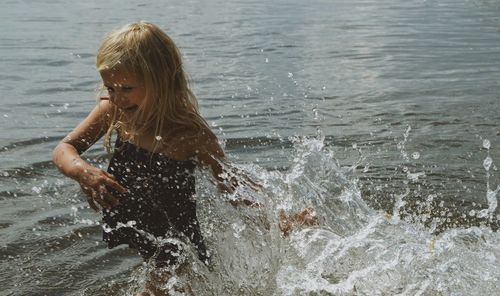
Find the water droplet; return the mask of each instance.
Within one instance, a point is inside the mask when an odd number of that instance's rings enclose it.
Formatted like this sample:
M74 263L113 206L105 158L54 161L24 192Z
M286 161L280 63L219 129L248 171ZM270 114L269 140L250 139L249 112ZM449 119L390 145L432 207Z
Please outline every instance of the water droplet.
M413 153L412 154L412 158L416 160L420 158L420 153L419 152L415 152Z
M158 135L155 137L156 141L161 141L162 139L162 137Z
M293 73L289 72L288 73L288 77L291 78L293 77Z
M233 233L234 237L239 238L241 237L240 233L246 229L246 225L244 224L234 223L233 222L232 227L234 231Z
M491 144L489 140L488 139L484 139L483 142L483 148L484 148L489 150L491 146Z
M487 172L490 168L492 163L492 158L489 156L488 156L484 159L483 164L483 166Z
M268 63L269 61L269 59L267 57L265 60L265 63Z

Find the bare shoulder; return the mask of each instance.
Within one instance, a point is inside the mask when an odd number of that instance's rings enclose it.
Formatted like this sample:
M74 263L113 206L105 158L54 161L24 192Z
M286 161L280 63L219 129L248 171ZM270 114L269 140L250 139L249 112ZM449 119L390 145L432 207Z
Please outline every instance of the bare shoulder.
M107 98L101 98L97 103L83 122L87 121L89 123L98 123L99 125L104 124L106 125L110 122L114 106L113 105Z
M198 147L200 152L203 152L211 154L215 156L223 157L224 153L221 147L218 139L214 133L209 129L208 128L199 132L196 138L196 143Z
M61 141L73 145L80 152L84 151L95 142L103 135L110 125L113 107L109 100L100 100L98 103L85 119L71 132Z
M97 126L100 128L107 128L111 122L112 113L114 108L114 105L107 98L103 98L99 100L94 108L87 117L82 123L86 123L88 125L93 126Z
M186 151L189 158L197 158L202 161L208 157L213 158L224 158L224 152L220 145L217 137L209 128L204 128L200 130L185 130L180 137L181 140L179 144Z
M107 98L101 98L97 104L96 109L95 107L94 111L97 112L100 117L106 121L109 121L114 107L110 100Z

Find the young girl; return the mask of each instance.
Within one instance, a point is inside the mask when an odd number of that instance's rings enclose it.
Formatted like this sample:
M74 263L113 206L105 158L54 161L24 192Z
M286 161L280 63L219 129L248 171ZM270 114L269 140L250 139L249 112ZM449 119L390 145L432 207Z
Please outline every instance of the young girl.
M196 99L188 86L179 51L172 40L156 26L150 23L139 22L127 25L107 35L97 53L96 65L109 96L100 99L97 105L83 121L57 145L53 153L54 162L64 174L76 180L86 194L90 207L97 211L102 208L104 229L103 238L111 249L120 244L127 244L136 250L146 260L152 260L157 267L176 265L182 249L171 238L187 237L195 247L200 260L207 262L209 258L196 215L194 170L196 166L209 167L221 190L229 190L239 182L224 164L224 153L215 136L199 113ZM104 135L106 148L110 149L111 136L113 131L118 135L107 172L92 166L79 156ZM152 287L148 288L160 296L161 291ZM248 206L252 202L244 201ZM286 219L286 215L282 214L282 219Z

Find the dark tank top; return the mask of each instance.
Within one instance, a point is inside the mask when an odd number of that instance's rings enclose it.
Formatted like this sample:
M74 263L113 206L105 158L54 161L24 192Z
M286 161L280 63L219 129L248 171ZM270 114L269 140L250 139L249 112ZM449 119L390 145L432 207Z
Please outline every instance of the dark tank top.
M108 244L109 249L121 244L127 244L131 247L137 249L145 259L154 258L157 265L166 265L176 263L181 249L180 245L161 239L186 237L193 243L197 250L199 259L206 262L208 258L196 214L195 183L193 172L196 165L192 160L181 161L172 159L162 154L153 153L118 138L115 145L115 151L110 161L108 170L128 192L121 194L110 188L110 191L120 199L120 204L109 210L105 210L103 218L104 226L103 238Z

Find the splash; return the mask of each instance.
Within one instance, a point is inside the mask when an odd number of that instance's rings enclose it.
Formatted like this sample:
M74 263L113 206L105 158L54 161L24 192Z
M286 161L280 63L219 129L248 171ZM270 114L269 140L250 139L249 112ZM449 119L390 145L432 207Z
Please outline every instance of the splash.
M315 139L294 139L294 153L291 158L292 165L287 171L266 170L257 166L242 167L264 186L261 192L253 192L242 187L231 197L252 197L265 205L260 209L231 208L212 191L204 191L202 218L210 248L215 252L213 269L205 273L200 268L193 278L193 290L203 294L248 295L363 295L383 294L394 295L443 295L462 294L477 295L492 294L496 289L500 271L497 260L500 250L497 233L486 227L474 227L462 229L451 229L435 235L432 230L421 225L404 221L398 215L408 191L397 197L393 216L371 209L362 199L357 180L351 167L340 167L332 150L325 146L323 138ZM321 219L321 225L316 227L304 227L295 229L289 238L282 237L277 228L277 213L281 209L291 212L304 208L313 206Z
M483 139L483 146L487 151L487 156L483 162L483 166L486 172L486 183L487 185L486 200L488 204L488 208L480 211L477 215L480 218L489 217L490 221L497 217L494 217L498 202L497 199L498 192L500 191L500 186L499 184L495 190L491 190L490 179L490 169L493 164L493 160L490 155L490 151L491 145L490 141L487 139Z
M362 198L356 166L341 166L336 159L333 147L326 145L324 138L292 138L293 148L289 158L291 165L285 170L268 169L255 165L237 165L239 170L247 173L250 178L262 186L257 191L243 185L231 194L220 194L207 172L197 172L198 216L212 259L208 266L199 261L191 245L180 242L186 250L182 268L167 268L162 272L169 272L169 276L162 285L162 289L174 295L191 295L175 289L179 286L189 286L195 295L452 295L487 295L496 293L500 271L497 259L500 254L499 235L486 226L449 229L437 234L433 228L424 226L424 221L433 219L431 209L420 219L406 220L400 214L410 193L408 188L393 196L395 200L391 215L370 208ZM299 211L306 207L313 207L321 221L319 226L297 226L287 238L278 229L278 217L281 210L291 213ZM144 287L154 269L150 263L144 263L132 273L122 294L134 295ZM245 199L259 202L263 207L233 207L229 200ZM486 173L494 165L488 154L484 162ZM489 217L495 210L496 204L489 202L489 207L483 210ZM431 207L437 193L428 195L426 206ZM494 194L495 200L499 189L491 190L487 174L488 194ZM130 222L117 227L135 227L134 221ZM403 150L410 129L400 144ZM166 238L151 238L161 245ZM408 171L402 171L409 178Z

